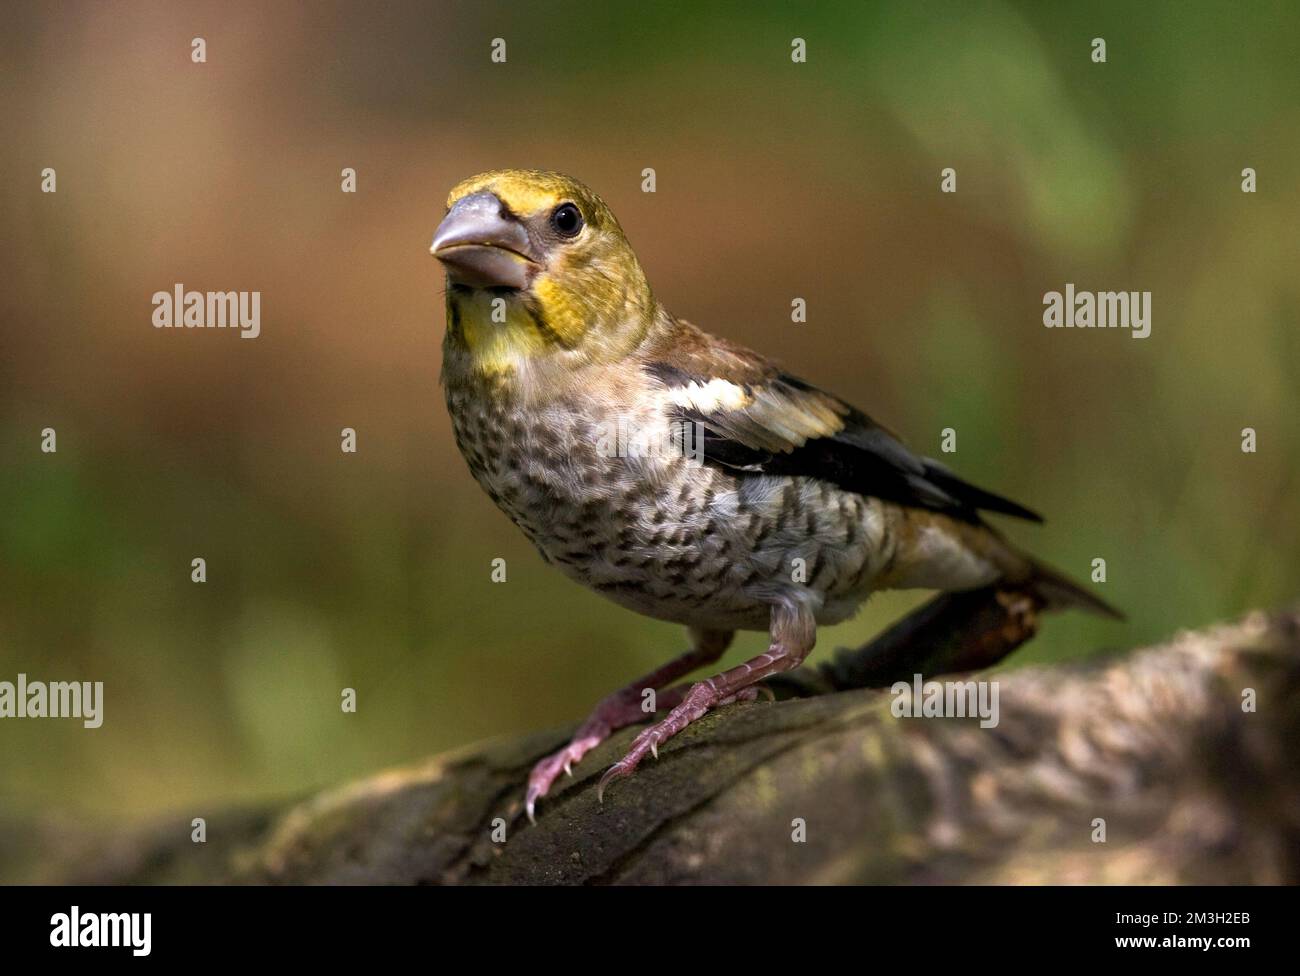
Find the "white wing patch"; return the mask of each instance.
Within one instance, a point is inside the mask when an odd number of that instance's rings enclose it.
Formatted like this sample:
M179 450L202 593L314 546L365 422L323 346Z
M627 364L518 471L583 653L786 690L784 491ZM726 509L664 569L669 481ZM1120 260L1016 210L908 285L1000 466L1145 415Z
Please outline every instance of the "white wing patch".
M719 410L740 410L752 403L752 397L741 386L718 377L703 383L693 381L683 387L670 388L667 394L668 402L681 407L709 413Z

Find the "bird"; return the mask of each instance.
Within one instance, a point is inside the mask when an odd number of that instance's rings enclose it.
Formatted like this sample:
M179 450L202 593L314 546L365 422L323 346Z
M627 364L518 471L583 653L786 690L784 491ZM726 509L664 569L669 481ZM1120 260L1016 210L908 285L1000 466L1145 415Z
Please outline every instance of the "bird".
M1016 547L985 519L985 512L1041 522L1035 511L968 483L943 464L912 451L898 436L846 401L790 373L766 356L674 316L656 299L638 259L610 206L580 181L553 171L504 169L473 176L452 188L430 249L445 271L446 327L440 378L457 446L477 482L534 545L547 564L627 609L687 628L688 649L600 701L563 748L540 760L530 773L523 802L530 821L556 780L617 730L647 720L647 688L662 716L634 737L625 755L601 775L598 791L631 774L645 757L710 710L763 693L762 680L799 666L814 647L818 627L848 620L874 591L915 588L954 592L1010 583L1028 589L1049 609L1072 607L1116 618L1120 613L1090 592ZM722 657L737 631L766 632L767 651L700 682L680 680Z

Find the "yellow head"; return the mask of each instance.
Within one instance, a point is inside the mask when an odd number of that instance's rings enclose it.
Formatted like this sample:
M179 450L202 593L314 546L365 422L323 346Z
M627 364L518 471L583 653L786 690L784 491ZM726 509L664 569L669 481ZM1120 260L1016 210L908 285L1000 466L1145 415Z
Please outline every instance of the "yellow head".
M578 181L554 172L502 170L476 176L457 185L448 196L447 213L434 235L431 251L443 264L447 274L447 346L462 354L476 371L494 373L509 372L538 357L565 355L594 360L620 356L642 339L654 317L654 300L635 256L612 212L600 198Z

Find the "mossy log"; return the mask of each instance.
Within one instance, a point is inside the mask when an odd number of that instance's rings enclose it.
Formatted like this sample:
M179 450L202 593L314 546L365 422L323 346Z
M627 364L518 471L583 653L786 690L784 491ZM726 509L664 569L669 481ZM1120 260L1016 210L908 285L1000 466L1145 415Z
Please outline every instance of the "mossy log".
M211 818L205 844L193 844L184 817L130 830L93 831L56 825L0 824L0 875L8 880L141 883L603 884L608 883L1295 883L1300 874L1300 613L1255 613L1237 623L1177 636L1166 644L1076 665L1015 669L998 673L999 724L983 729L977 719L896 717L890 682L988 666L1034 632L1036 608L1027 596L992 591L939 598L870 645L777 682L778 702L737 703L710 714L666 745L629 780L616 782L599 802L595 782L636 733L627 729L590 755L541 807L535 826L521 816L524 780L533 762L565 741L567 729L471 747L279 806Z

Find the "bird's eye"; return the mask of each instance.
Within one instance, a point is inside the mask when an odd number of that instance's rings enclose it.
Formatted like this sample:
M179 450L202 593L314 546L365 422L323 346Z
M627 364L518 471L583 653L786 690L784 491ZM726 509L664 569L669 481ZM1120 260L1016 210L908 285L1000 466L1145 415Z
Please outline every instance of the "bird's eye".
M555 209L551 216L551 223L557 232L566 237L575 237L583 227L583 217L577 206L571 203L564 203Z

